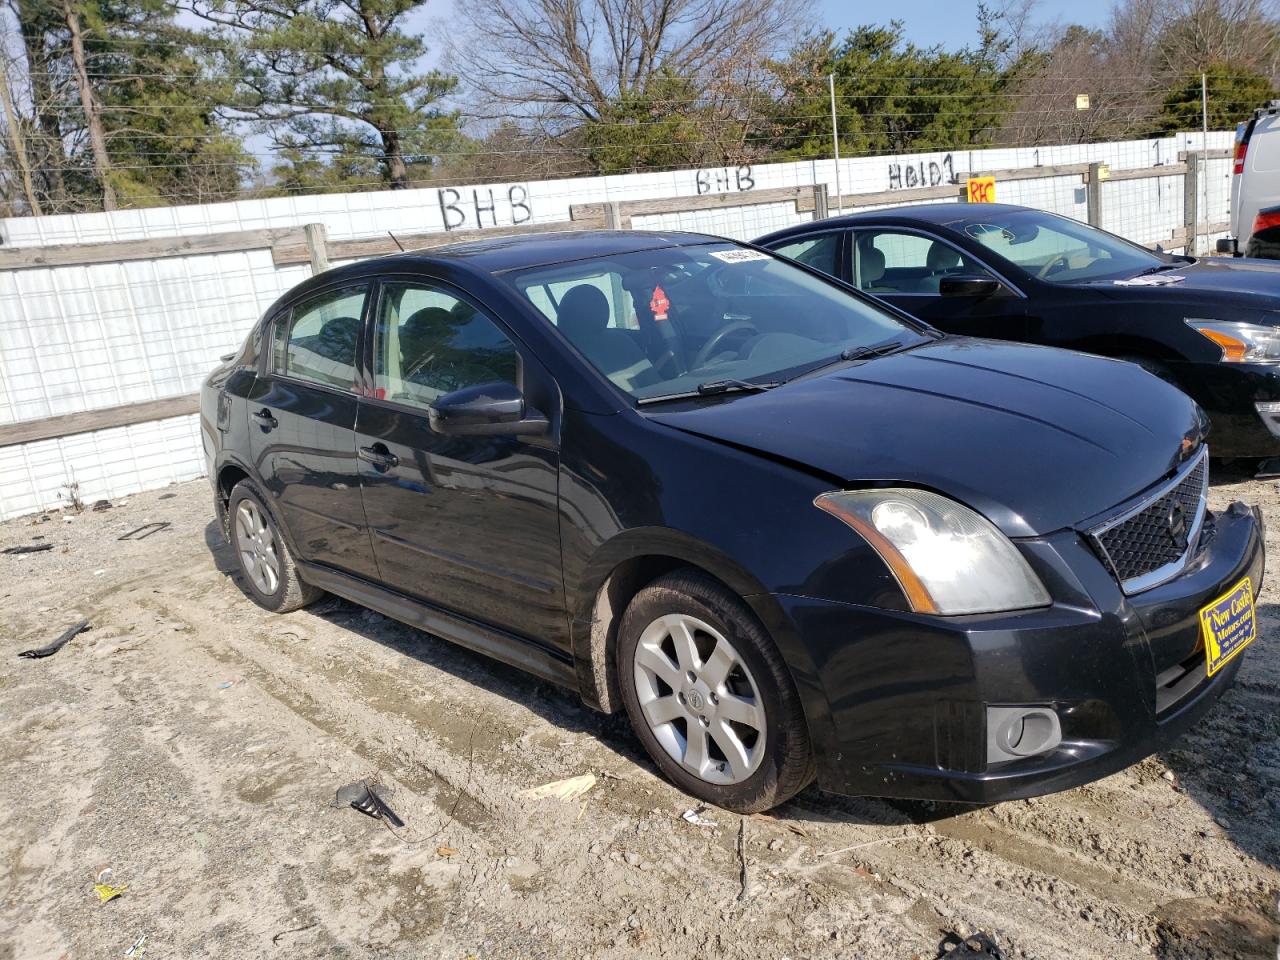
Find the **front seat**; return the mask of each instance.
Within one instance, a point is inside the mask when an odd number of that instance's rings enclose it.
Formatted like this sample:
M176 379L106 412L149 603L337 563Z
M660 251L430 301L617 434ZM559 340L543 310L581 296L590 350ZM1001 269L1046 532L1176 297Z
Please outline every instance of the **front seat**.
M858 279L859 289L868 292L892 292L895 288L884 283L883 278L886 271L886 259L884 253L877 248L870 246L864 246L859 249L859 268Z
M961 265L961 256L954 248L940 241L933 241L927 253L926 265L929 273L921 282L921 292L934 293L939 292L941 278L956 272Z
M557 327L566 337L597 369L620 386L629 386L631 378L650 366L643 351L625 331L609 327L610 308L608 300L601 290L589 284L580 284L568 290L560 300L557 310Z

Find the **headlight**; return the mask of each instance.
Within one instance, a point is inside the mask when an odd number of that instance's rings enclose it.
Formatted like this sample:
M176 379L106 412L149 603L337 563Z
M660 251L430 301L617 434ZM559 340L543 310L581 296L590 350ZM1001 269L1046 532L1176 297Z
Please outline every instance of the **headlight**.
M1012 543L988 520L966 507L940 495L917 489L896 488L859 491L837 491L817 496L815 505L843 521L867 540L892 570L914 611L945 615L971 614L1041 607L1051 603L1047 591Z
M1222 349L1222 361L1237 363L1280 361L1280 328L1240 322L1217 321L1196 319L1186 319L1186 323Z

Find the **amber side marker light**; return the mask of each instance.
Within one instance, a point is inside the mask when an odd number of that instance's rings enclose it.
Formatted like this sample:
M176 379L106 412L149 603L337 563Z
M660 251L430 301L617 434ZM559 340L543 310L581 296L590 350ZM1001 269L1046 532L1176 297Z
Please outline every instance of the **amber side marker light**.
M825 494L815 498L814 505L840 520L868 541L889 567L903 590L914 612L936 614L941 612L927 589L898 549L870 523L852 512L834 497Z
M1196 327L1199 333L1219 346L1223 352L1223 360L1229 362L1243 362L1248 350L1248 345L1240 340L1218 330Z

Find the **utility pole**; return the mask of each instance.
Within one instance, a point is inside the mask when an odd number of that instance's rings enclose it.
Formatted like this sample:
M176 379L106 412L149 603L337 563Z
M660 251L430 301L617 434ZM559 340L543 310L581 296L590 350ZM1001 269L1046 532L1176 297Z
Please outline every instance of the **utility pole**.
M11 99L8 78L8 61L5 59L0 62L0 103L13 146L29 208L33 216L42 216L43 212L33 187L23 136Z
M828 75L829 83L832 128L835 168L836 205L838 214L843 214L840 163L840 155L834 79L834 72Z
M114 188L111 182L110 160L107 151L105 134L99 108L88 75L82 34L79 20L69 0L63 0L64 19L70 32L72 55L79 94L89 134L95 173L101 184L104 210L111 211L117 208Z
M1207 74L1203 71L1201 75L1202 87L1202 145L1200 161L1203 165L1204 176L1202 178L1203 194L1203 202L1200 207L1204 220L1205 228L1205 237L1204 252L1209 253L1209 224L1207 160L1208 161L1207 147L1208 127L1207 87Z

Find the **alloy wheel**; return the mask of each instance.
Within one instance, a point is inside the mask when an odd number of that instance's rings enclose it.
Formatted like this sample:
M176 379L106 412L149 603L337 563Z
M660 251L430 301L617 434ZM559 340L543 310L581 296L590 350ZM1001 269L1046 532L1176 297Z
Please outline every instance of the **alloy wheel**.
M758 685L736 649L721 633L703 621L685 614L670 614L656 619L643 631L636 646L633 665L638 701L649 729L666 752L692 774L708 782L727 785L741 783L753 774L763 760L766 744L766 714Z
M247 499L241 501L236 511L237 541L240 562L243 570L259 591L268 596L275 594L280 582L280 562L272 529L257 504Z

